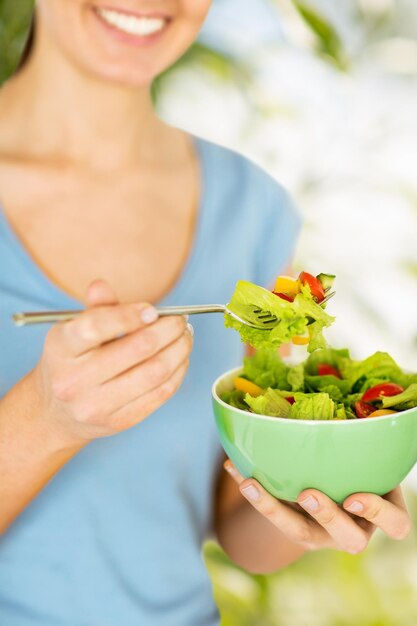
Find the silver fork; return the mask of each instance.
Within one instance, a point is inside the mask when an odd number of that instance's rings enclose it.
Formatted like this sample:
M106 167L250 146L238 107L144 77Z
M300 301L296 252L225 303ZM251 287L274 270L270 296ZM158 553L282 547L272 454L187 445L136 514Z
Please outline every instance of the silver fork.
M272 330L280 321L275 315L254 305L251 313L251 317L242 318L229 309L229 305L214 305L193 305L162 307L155 307L160 317L176 315L191 315L211 313L222 313L228 315L237 321L249 327L261 330ZM14 324L19 327L30 325L68 321L77 318L84 310L70 310L66 311L32 312L17 313L12 316ZM335 291L326 296L320 305L325 304L329 299L335 295Z

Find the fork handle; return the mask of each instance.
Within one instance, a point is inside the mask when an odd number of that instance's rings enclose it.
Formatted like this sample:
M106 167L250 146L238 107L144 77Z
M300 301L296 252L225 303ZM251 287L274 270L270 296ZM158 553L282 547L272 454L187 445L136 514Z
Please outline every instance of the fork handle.
M12 318L15 325L19 327L29 325L52 323L69 321L74 319L84 312L83 310L70 310L67 311L31 312L19 313L14 314ZM225 313L226 307L223 305L190 305L186 306L155 307L160 317L176 315L192 315L218 312L219 313Z

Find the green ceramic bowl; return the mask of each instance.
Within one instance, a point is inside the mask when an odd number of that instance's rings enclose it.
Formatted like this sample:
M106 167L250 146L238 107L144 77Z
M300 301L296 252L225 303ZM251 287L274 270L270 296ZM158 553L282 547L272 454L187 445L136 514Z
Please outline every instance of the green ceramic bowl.
M316 488L340 504L350 493L367 492L383 495L398 485L406 476L417 461L417 408L391 415L361 420L330 421L294 420L262 416L234 408L223 402L218 395L233 388L233 378L241 372L241 367L224 374L216 380L212 389L215 417L222 445L227 455L245 477L255 477L274 497L295 502L299 493L307 488Z

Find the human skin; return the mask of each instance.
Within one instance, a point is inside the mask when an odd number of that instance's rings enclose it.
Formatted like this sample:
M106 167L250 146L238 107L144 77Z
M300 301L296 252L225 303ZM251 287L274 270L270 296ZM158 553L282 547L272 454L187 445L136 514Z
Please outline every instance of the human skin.
M148 302L157 302L170 290L180 274L193 240L199 184L198 164L189 136L159 121L153 110L150 95L151 81L178 58L193 41L211 4L210 0L96 0L38 0L35 46L26 66L0 91L0 186L6 214L18 236L46 275L64 290L84 303L87 311L77 320L55 326L47 335L43 355L37 366L0 401L0 529L4 531L61 467L94 438L113 435L146 419L175 393L186 373L193 335L183 318L157 319ZM364 549L376 525L396 539L408 533L410 525L399 491L385 498L364 494L347 499L365 503L364 511L351 516L321 494L310 491L300 495L299 502L305 511L311 495L320 505L308 514L273 499L253 480L245 481L227 464L230 474L221 472L214 506L216 532L224 550L250 572L272 572L299 557L305 551L330 546L356 553ZM103 21L96 11L105 8L163 21L161 32L151 36L128 36ZM258 488L261 498L249 498L257 493L247 487ZM77 263L73 262L75 244L77 248ZM105 185L111 175L112 186Z

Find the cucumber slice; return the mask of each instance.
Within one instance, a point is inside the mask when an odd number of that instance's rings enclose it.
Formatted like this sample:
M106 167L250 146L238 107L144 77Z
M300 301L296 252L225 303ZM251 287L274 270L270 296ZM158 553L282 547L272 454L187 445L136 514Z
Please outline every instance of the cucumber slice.
M331 288L336 277L335 275L320 273L317 277L317 278L320 282L323 288L325 293L329 291Z

